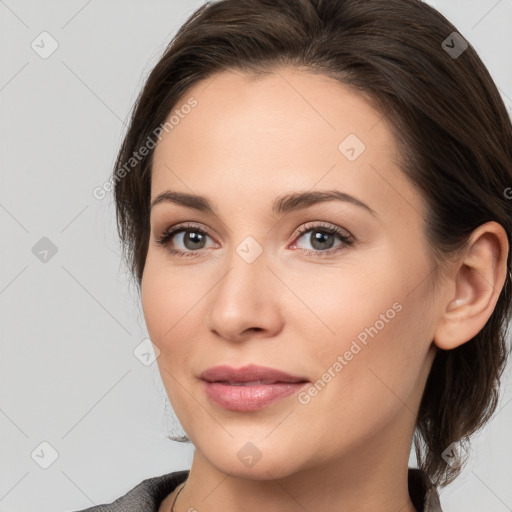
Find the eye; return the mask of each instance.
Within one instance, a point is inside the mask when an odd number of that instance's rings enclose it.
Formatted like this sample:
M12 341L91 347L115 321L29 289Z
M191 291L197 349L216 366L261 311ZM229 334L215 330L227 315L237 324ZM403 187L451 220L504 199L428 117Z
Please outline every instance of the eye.
M199 250L204 249L205 242L207 237L209 238L208 232L203 229L200 226L193 224L191 224L174 226L163 231L158 237L156 241L157 244L167 247L168 251L179 256L183 256L187 257L196 256ZM175 237L185 248L185 250L172 248L170 243L172 240L174 244Z
M303 225L299 230L295 240L303 238L309 241L314 250L297 247L296 241L292 246L293 249L298 248L308 255L315 256L326 256L342 250L345 250L354 243L353 237L349 234L336 226L323 223ZM156 243L167 248L169 252L178 256L191 257L198 256L205 247L207 238L211 238L207 230L196 224L181 224L167 229L160 233L156 240ZM175 248L170 246L176 243L184 248ZM341 243L336 246L334 244L337 238ZM309 240L307 236L309 233Z
M314 250L299 248L305 251L307 255L319 256L330 255L335 252L346 249L353 244L353 237L336 226L322 223L315 224L301 227L298 231L299 235L297 239L304 238L310 243ZM341 244L334 246L337 237ZM293 248L296 248L296 243L294 243Z

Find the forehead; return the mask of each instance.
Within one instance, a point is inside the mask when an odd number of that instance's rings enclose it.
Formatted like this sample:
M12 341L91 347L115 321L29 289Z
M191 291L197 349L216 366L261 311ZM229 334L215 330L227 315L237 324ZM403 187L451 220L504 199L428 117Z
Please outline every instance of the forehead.
M280 68L271 74L255 77L236 71L226 71L195 84L179 99L168 118L174 114L172 129L164 133L155 150L152 179L152 197L168 188L210 196L215 204L237 200L241 208L262 197L270 205L273 198L286 191L335 188L356 196L371 197L375 205L393 205L398 212L410 215L411 204L419 203L419 196L397 166L398 157L394 139L384 116L363 96L331 78L295 68ZM192 98L196 103L195 108L179 110Z

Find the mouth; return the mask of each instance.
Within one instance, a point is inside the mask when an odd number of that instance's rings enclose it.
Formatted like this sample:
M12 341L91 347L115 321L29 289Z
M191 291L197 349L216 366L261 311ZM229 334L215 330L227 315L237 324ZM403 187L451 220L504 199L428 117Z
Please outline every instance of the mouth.
M216 366L208 369L201 373L200 378L207 382L218 382L233 385L267 385L279 383L299 383L309 381L304 377L296 376L281 370L268 367L250 364L237 369L224 365Z
M254 381L244 381L240 382L232 381L207 381L210 382L217 382L221 384L235 386L252 386L262 385L285 384L299 384L297 383L308 382L306 381L293 381L295 382L287 381L263 380L258 380Z
M239 412L247 412L260 410L296 393L303 387L309 383L307 379L289 374L280 370L250 365L237 370L226 366L217 366L202 373L200 377L206 395L212 403L224 409Z
M307 382L286 383L282 382L277 382L270 384L266 384L250 382L241 383L213 382L202 381L203 387L206 395L213 404L227 410L239 412L248 412L260 410L299 392L302 388L308 384Z

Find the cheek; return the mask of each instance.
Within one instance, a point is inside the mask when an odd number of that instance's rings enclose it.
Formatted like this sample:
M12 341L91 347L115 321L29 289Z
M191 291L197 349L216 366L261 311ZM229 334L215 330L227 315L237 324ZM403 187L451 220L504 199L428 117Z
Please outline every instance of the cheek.
M398 413L414 414L416 395L422 384L418 381L429 345L426 324L418 323L418 314L424 309L421 302L407 297L401 297L390 310L388 301L383 301L381 308L370 307L365 314L359 313L358 322L364 321L364 328L352 324L352 336L343 337L328 354L326 350L321 354L324 370L332 368L331 373L336 375L318 395L322 395L317 404L319 410L329 410L334 423L342 423L347 434L358 435L358 429L366 430L367 434L376 433ZM322 382L330 378L325 374L319 376ZM384 314L384 321L379 315ZM361 418L365 418L363 426Z
M332 415L344 423L372 412L368 421L375 421L387 411L399 409L412 392L429 346L428 310L425 306L424 289L410 293L410 287L405 284L408 276L392 274L393 266L389 266L386 272L377 272L364 276L353 273L343 276L343 286L335 286L334 275L325 288L308 288L308 304L322 320L323 324L309 314L309 327L303 323L300 337L308 342L303 344L305 354L315 371L315 390L311 398L312 410L329 409Z
M180 418L186 417L191 413L187 409L189 398L188 393L183 393L184 371L190 367L189 361L194 349L193 341L199 339L193 329L197 329L200 324L198 319L194 317L198 310L194 308L200 298L195 281L185 277L178 271L167 266L148 254L141 285L141 301L145 320L150 339L159 348L160 352L157 363L162 380L173 409Z
M176 350L182 345L178 342L185 336L185 332L198 325L198 321L194 317L198 304L206 292L206 288L201 284L201 280L197 279L181 269L171 268L148 255L141 284L141 301L147 327L151 338L163 351L171 347Z
M284 314L290 322L291 326L304 341L304 349L310 347L315 359L323 360L327 363L326 357L332 359L333 355L341 354L350 349L351 341L357 338L364 343L365 339L371 339L367 330L377 322L378 332L384 330L398 315L393 305L401 296L393 283L392 268L388 268L387 272L376 270L372 272L351 266L350 270L342 268L323 269L317 272L303 273L300 280L290 274L286 282L295 290L299 291L300 302L293 297L287 300L290 307ZM379 318L382 313L384 317L384 321Z

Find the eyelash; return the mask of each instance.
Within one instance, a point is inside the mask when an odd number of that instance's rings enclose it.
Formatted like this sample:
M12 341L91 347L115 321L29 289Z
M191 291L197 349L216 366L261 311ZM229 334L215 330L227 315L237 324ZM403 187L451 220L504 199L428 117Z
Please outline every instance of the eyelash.
M298 240L305 234L311 231L317 231L337 235L342 242L343 246L334 247L325 251L301 249L298 249L309 256L321 257L328 256L347 249L353 245L354 241L352 236L347 235L337 227L320 223L318 223L307 227L303 226L299 228L298 233L294 240ZM192 231L204 235L210 236L208 231L195 224L181 224L167 229L160 233L155 242L162 246L167 246L172 237L176 234L183 232ZM180 257L195 257L200 250L192 251L194 250L185 251L177 249L167 248L169 252Z

